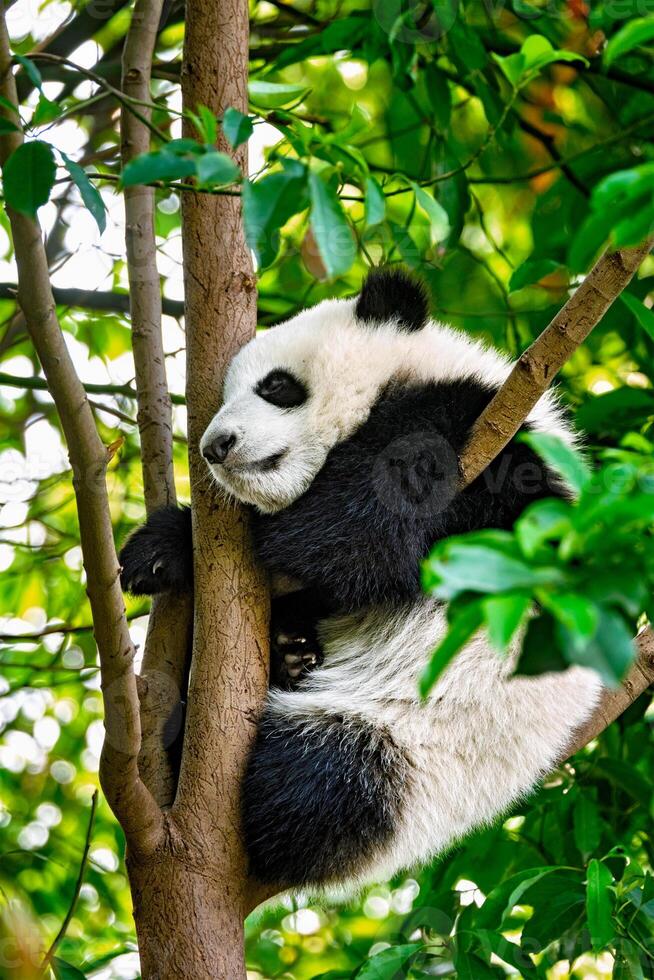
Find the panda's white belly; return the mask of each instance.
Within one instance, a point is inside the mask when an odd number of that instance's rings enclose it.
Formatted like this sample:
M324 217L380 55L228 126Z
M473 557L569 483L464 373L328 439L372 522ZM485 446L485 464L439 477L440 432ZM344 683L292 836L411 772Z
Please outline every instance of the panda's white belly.
M417 687L419 673L446 629L443 608L434 600L424 599L392 613L371 610L321 622L320 636L325 654L325 665L313 671L295 692L271 691L269 703L277 715L309 721L340 714L386 729L409 761L404 796L398 807L398 831L353 884L385 879L404 868L425 862L472 829L491 821L529 790L562 755L573 731L585 721L596 703L602 686L595 672L579 668L532 678L510 676L515 653L504 658L491 648L483 634L477 635L453 661L424 704L420 702Z

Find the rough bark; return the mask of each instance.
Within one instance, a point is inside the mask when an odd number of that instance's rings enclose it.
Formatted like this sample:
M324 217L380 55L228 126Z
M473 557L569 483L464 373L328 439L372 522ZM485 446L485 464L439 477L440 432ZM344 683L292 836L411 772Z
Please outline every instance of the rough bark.
M141 185L124 188L125 230L133 354L134 358L145 504L148 512L176 503L173 458L172 405L168 389L162 333L162 303L155 237L155 190ZM191 632L192 600L185 596L166 595L155 598L152 605L139 684L142 732L142 744L139 761L141 776L161 806L171 806L174 797L175 779L165 750L163 728L180 701ZM122 89L125 96L140 102L145 121L123 106L121 113L121 151L123 168L132 159L150 149L150 76L163 0L137 0L125 41L122 63Z
M252 560L246 515L240 508L221 506L206 477L206 465L197 452L200 437L219 404L224 370L237 349L253 335L256 323L256 289L249 253L243 241L239 198L187 194L182 204L186 300L187 360L187 397L196 587L193 651L182 765L175 804L167 816L165 842L148 860L129 860L144 976L238 979L244 977L243 926L248 887L240 830L239 787L248 749L255 733L256 718L267 688L267 592L264 579ZM210 107L219 116L228 105L247 111L248 8L243 0L216 5L212 0L191 0L187 6L183 82L184 105L194 110L199 102ZM247 152L242 147L235 158L245 170Z
M133 665L134 650L125 615L105 482L105 472L109 455L97 432L88 398L77 376L57 319L42 234L37 220L7 208L18 270L18 302L25 317L27 329L44 371L64 431L72 468L87 586L101 666L106 735L101 760L101 775L104 791L135 852L148 848L161 831L161 812L139 776L137 762L141 738L138 700ZM11 66L11 54L4 15L0 16L0 93L11 105L16 105L16 88ZM22 132L14 131L0 136L0 163L3 168L10 155L22 142ZM1 115L11 120L13 113L2 106Z
M611 305L631 280L642 261L652 249L654 237L640 246L603 254L590 272L547 327L517 361L510 375L474 425L459 461L462 488L480 475L516 433L535 404L552 382L560 369L599 322Z

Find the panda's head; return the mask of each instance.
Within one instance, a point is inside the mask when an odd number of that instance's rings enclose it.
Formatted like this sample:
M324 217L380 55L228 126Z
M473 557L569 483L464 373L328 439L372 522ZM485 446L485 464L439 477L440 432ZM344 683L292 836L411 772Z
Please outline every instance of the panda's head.
M379 393L391 379L409 376L419 355L411 340L428 322L428 302L424 286L401 270L383 269L370 273L357 299L326 301L269 330L259 334L239 351L227 369L222 406L207 428L199 446L215 481L232 496L267 513L286 507L307 490L333 446L349 436L366 418Z

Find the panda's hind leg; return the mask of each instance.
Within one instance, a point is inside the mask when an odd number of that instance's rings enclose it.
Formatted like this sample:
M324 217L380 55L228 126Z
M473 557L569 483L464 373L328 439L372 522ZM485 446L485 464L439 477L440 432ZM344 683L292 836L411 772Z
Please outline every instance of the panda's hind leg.
M408 763L388 732L361 720L334 715L297 719L269 707L261 720L244 779L242 805L244 835L252 874L259 880L283 887L321 887L374 876L374 869L397 833L407 785Z

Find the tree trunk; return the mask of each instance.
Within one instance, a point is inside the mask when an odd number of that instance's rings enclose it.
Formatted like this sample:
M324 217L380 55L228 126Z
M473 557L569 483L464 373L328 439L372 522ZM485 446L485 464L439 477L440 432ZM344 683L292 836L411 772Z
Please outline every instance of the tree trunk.
M246 513L236 505L221 506L198 450L199 439L219 406L224 373L235 352L254 335L256 324L256 283L243 235L239 197L185 193L182 207L186 306L188 431L193 520L195 593L192 660L182 764L175 803L165 816L163 837L151 852L127 856L144 978L174 978L200 980L238 980L245 977L243 923L251 894L240 830L240 787L248 751L256 730L256 720L267 689L268 602L265 578L253 561ZM215 4L214 0L188 0L186 14L183 89L185 108L207 105L219 118L229 105L247 112L248 4L243 0ZM248 165L245 146L233 155L245 174ZM219 141L220 150L231 151L225 141Z
M189 829L166 817L165 837L158 848L145 859L134 860L128 851L127 860L143 980L241 980L245 975L244 958L243 917L240 900L240 887L233 871L222 866L220 850L210 855L206 839L193 839Z

